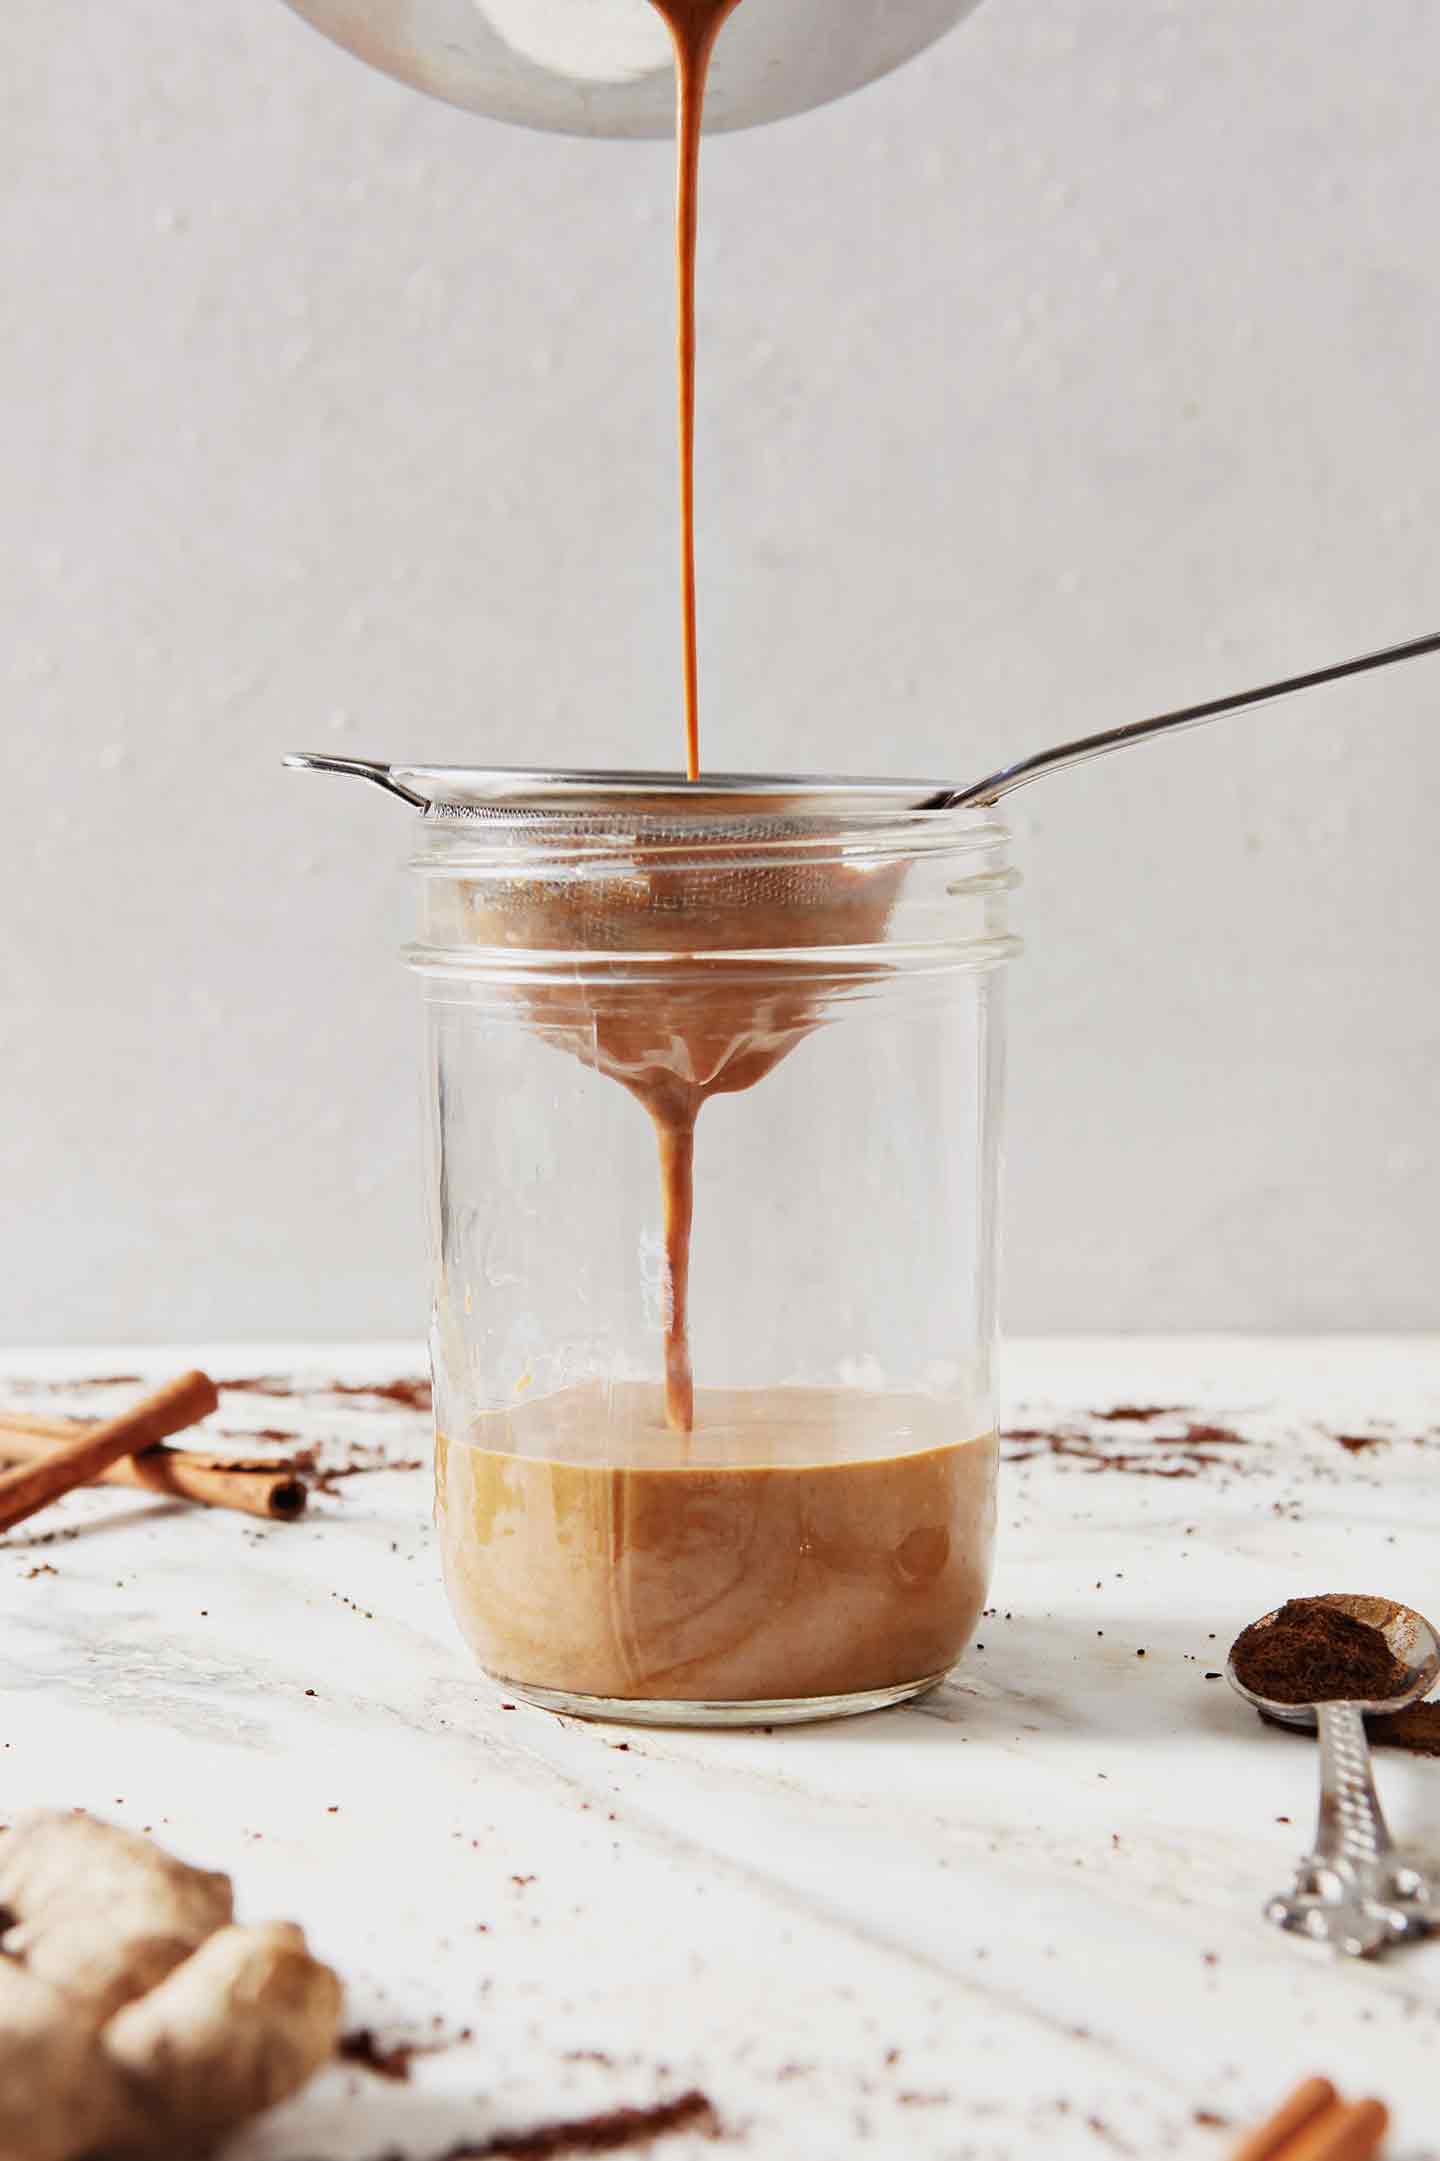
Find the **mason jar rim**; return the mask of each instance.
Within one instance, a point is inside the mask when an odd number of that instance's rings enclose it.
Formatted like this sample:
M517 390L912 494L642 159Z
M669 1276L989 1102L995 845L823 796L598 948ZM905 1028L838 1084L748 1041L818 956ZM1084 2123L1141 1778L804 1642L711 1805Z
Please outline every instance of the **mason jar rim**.
M485 981L498 993L507 994L559 984L583 997L588 992L616 996L627 991L645 998L666 990L688 992L741 987L774 988L780 976L831 989L872 986L879 982L990 972L1017 958L1023 950L1021 938L1007 931L986 936L865 946L714 949L695 954L637 949L611 954L583 948L454 947L415 941L401 948L401 959L412 972L435 983Z
M877 861L1004 848L1011 835L990 809L941 807L916 798L935 791L931 783L797 775L713 776L689 784L675 774L541 775L512 771L503 790L430 799L408 864L423 876L483 870L518 877L606 875L639 851L655 870L813 867L828 861ZM413 768L405 776L439 783L442 770ZM495 782L497 774L470 769L473 782Z

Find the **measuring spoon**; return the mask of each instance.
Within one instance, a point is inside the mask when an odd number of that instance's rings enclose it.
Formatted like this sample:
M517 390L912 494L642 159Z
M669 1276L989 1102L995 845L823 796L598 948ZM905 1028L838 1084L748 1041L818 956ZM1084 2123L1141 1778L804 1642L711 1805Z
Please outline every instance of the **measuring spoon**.
M1440 1642L1432 1625L1415 1610L1366 1596L1332 1594L1319 1601L1379 1629L1406 1675L1403 1687L1387 1700L1291 1704L1261 1697L1240 1682L1231 1652L1225 1677L1240 1696L1268 1718L1289 1725L1320 1730L1320 1804L1314 1845L1300 1864L1292 1890L1268 1901L1266 1918L1348 1956L1370 1956L1389 1944L1425 1936L1440 1923L1425 1877L1396 1858L1374 1784L1365 1716L1396 1712L1426 1697L1440 1673ZM1278 1608L1255 1625L1263 1627L1276 1621Z

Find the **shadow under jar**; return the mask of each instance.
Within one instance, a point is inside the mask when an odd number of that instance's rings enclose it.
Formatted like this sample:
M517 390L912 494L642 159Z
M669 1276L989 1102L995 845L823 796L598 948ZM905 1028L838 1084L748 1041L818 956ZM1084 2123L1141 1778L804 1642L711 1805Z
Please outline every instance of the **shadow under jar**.
M998 1451L991 1394L1003 965L1018 948L1007 930L1006 832L985 812L897 810L856 783L783 781L549 797L539 779L521 804L474 802L423 827L421 940L407 956L425 980L437 1517L449 1601L480 1663L508 1690L568 1713L654 1723L769 1723L877 1709L930 1688L958 1659L988 1593Z

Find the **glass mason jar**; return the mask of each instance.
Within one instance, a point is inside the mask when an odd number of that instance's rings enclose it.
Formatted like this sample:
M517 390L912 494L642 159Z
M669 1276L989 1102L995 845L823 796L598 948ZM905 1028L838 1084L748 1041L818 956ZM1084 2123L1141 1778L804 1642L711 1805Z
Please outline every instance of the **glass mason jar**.
M425 822L420 850L421 935L407 956L423 979L427 1023L437 1514L447 1593L482 1667L508 1691L570 1713L655 1723L765 1723L870 1710L921 1693L958 1659L988 1593L998 1450L992 1401L1003 964L1018 948L1007 930L1007 834L988 812L901 809L857 783L784 782L584 795L532 785L522 805L469 803Z

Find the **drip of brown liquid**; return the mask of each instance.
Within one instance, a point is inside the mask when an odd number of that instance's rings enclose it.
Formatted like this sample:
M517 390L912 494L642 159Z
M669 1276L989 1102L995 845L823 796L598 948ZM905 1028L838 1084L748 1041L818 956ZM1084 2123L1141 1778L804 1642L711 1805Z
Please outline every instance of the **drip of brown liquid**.
M688 1286L694 1198L694 1130L698 1103L681 1102L678 1112L667 1107L663 1112L652 1099L651 1110L657 1132L663 1201L663 1232L667 1289L665 1321L665 1389L668 1423L673 1430L689 1433L694 1425L694 1382L688 1330Z
M764 956L798 949L867 947L881 939L904 872L904 864L819 861L771 867L722 862L715 867L671 867L664 849L630 836L623 864L612 876L478 879L466 891L466 936L482 946L598 953L674 953L664 980L626 979L532 983L519 992L532 1028L547 1041L621 1084L646 1108L656 1129L661 1179L667 1280L665 1314L665 1411L671 1431L689 1434L695 1422L687 1317L695 1124L711 1096L745 1091L763 1079L821 1023L834 973Z
M677 186L676 211L677 354L681 552L682 638L686 727L686 771L691 782L699 778L699 709L694 507L695 367L695 272L700 148L706 83L715 40L739 0L651 0L670 30L675 52L677 87Z

